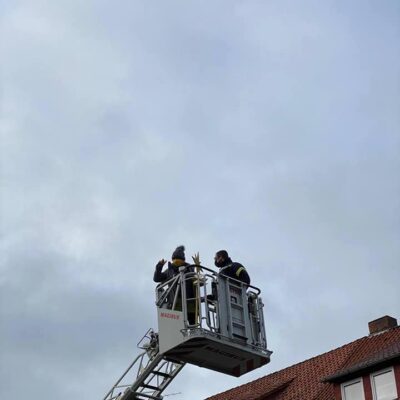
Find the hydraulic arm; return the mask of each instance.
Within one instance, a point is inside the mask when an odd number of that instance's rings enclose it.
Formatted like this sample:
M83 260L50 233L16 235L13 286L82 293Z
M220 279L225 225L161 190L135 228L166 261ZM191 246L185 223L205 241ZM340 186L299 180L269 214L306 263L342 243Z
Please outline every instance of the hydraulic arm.
M150 399L159 400L163 398L161 394L185 365L185 362L174 362L166 360L163 354L159 354L158 339L158 335L151 330L149 330L138 344L139 348L145 350L139 354L102 400L146 400Z

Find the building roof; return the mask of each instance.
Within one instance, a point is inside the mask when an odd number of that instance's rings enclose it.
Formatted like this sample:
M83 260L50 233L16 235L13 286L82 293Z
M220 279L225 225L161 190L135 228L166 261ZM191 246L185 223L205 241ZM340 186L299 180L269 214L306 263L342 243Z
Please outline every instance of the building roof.
M360 374L369 368L376 367L394 359L400 359L400 327L396 327L380 333L364 337L333 350L258 379L254 381L210 397L205 400L296 400L300 399L315 400L331 400L335 398L333 382L339 382L345 380L353 374Z

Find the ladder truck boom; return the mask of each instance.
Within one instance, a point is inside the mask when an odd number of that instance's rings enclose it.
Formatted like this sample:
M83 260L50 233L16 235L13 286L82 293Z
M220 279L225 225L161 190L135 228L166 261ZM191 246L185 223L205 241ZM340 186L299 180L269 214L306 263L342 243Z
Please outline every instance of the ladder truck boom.
M145 351L138 355L102 400L144 400L148 399L161 400L162 398L161 394L183 367L186 363L167 361L163 355L159 353L158 344L158 335L151 329L149 329L138 344L138 347Z

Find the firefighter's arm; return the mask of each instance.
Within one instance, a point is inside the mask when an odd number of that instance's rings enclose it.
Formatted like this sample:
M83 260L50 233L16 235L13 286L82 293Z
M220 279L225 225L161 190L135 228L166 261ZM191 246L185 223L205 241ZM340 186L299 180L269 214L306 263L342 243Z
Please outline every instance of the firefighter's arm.
M153 278L154 282L161 282L165 280L166 280L167 277L165 272L162 272L162 269L166 262L166 260L162 259L157 264L155 268L154 276Z
M238 279L245 283L249 285L250 283L250 279L249 275L246 270L245 267L241 266L240 265L238 269L237 269L235 274L237 278Z

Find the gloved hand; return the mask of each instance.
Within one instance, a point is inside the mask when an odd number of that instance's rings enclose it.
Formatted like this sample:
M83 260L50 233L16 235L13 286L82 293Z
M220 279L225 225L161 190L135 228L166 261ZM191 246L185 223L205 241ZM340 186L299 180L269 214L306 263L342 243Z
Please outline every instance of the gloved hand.
M200 256L199 257L199 252L198 252L193 256L192 257L193 261L195 265L201 265Z
M157 264L156 266L157 268L161 268L165 265L166 261L165 259L161 259Z

